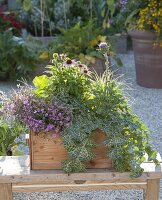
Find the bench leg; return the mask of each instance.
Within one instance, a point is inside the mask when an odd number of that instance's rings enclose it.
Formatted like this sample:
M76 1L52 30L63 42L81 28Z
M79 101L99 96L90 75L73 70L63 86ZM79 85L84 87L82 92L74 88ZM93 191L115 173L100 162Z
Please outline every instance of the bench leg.
M10 184L0 184L0 200L12 200L12 185Z
M145 196L145 200L159 200L160 185L160 179L148 179L147 182L147 187L146 192L144 196Z

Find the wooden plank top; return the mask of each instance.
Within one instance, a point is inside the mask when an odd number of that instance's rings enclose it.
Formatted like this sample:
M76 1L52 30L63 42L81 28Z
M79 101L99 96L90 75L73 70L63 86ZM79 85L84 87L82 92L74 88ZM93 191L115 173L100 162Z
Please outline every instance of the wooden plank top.
M65 173L61 170L30 170L29 156L11 156L5 157L7 156L1 156L0 159L0 183L23 183L39 181L39 182L60 181L75 181L79 180L94 181L117 181L132 180L132 178L130 178L130 173L128 172L120 173L113 170L103 169L88 169L86 172L82 173L74 173L69 175ZM162 178L162 161L159 166L157 166L153 163L149 162L146 162L142 164L142 169L143 167L145 171L142 176L134 180L139 180L144 181L148 179L151 179Z

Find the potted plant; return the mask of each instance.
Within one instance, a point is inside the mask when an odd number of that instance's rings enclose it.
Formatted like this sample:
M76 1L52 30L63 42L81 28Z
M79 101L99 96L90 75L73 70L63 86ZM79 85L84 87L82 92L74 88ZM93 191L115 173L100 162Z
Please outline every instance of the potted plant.
M119 84L112 77L109 67L108 54L109 48L106 43L99 44L99 51L103 53L106 59L106 63L107 69L101 78L87 69L87 66L78 61L72 60L65 55L54 53L53 56L52 65L47 66L49 76L43 75L35 78L33 81L35 88L30 87L27 85L18 91L14 93L4 107L6 113L9 113L15 116L15 119L26 125L30 131L31 165L32 169L40 169L44 168L49 169L62 167L63 170L68 173L84 171L86 167L90 167L101 168L110 167L112 162L115 169L120 172L127 171L131 171L134 177L140 176L143 171L140 165L145 159L145 154L157 164L158 162L156 158L157 154L148 144L148 130L135 114L131 110L127 103Z
M133 46L135 59L136 73L137 83L142 86L144 87L153 88L162 88L162 78L161 80L162 72L162 60L161 53L162 55L161 38L162 34L161 29L162 27L161 22L162 2L150 0L151 1L140 2L138 9L132 15L129 19L130 29L129 34L131 35L133 42ZM131 22L133 21L134 23Z

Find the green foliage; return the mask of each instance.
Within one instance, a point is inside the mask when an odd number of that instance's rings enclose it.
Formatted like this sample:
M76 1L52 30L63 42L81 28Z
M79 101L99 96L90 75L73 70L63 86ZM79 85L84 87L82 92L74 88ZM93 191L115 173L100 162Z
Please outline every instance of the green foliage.
M62 62L60 58L54 58L52 62L53 62L53 65L51 65L47 66L48 69L47 73L50 73L51 76L49 77L45 75L37 77L33 80L33 82L36 88L36 94L45 96L49 98L53 97L61 99L63 96L65 101L71 102L72 99L81 101L89 96L89 85L90 81L88 77L84 76L84 74L80 73L80 69L79 68L76 64L72 67L65 67Z
M93 138L93 135L97 129L103 130L106 136L104 143L108 149L107 156L112 159L114 168L118 171L122 172L125 171L130 171L133 177L137 177L141 175L143 171L140 165L146 159L145 156L147 154L149 159L158 164L157 158L157 153L148 145L149 131L136 115L133 113L128 105L127 99L124 94L119 83L114 79L108 68L101 77L99 77L93 73L89 76L82 73L77 65L81 63L77 62L71 66L64 66L65 62L70 58L65 57L65 61L61 60L60 55L54 53L53 66L48 66L50 76L37 77L34 81L36 88L36 94L40 96L44 96L45 98L56 99L68 106L70 106L72 110L72 121L69 127L65 128L61 135L63 139L65 147L69 155L69 159L62 162L63 170L68 173L85 171L85 161L92 160L96 156L92 153L92 149L97 145ZM101 52L106 52L102 48ZM107 54L104 55L107 59ZM107 65L109 65L107 60Z
M8 32L0 33L0 53L1 57L0 62L0 74L5 73L6 78L15 79L23 76L24 77L29 77L29 74L34 71L38 62L38 52L39 54L40 48L40 44L39 46L39 52L37 47L37 42L32 40L32 42L30 38L28 38L25 40L21 38L13 36L11 32L7 31ZM33 43L34 41L35 45L34 47Z
M100 34L101 34L101 30L95 27L93 22L91 21L90 20L87 24L83 25L82 25L79 23L78 23L73 27L67 30L65 29L60 29L62 35L58 36L55 41L51 42L50 46L49 44L51 54L52 53L55 52L61 53L65 53L69 56L73 58L75 58L79 56L79 54L88 54L93 51L95 51L95 48L91 48L90 43L93 40Z
M21 144L26 145L22 142L16 142L16 138L17 139L21 136L19 135L25 132L25 130L18 122L8 121L3 118L5 117L1 117L0 120L0 156L4 156L9 155L9 156L14 155L22 155L22 152L19 151L18 146L19 145Z
M25 11L29 11L31 9L32 5L32 4L31 0L23 0L23 7Z
M97 49L100 42L106 42L106 36L102 36L102 32L100 28L96 27L95 22L93 21L89 21L88 23L84 24L78 23L73 27L69 29L61 29L59 30L63 33L62 34L56 37L56 39L49 44L49 51L51 55L53 52L64 53L74 59L78 59L78 58L84 63L90 66L95 63L95 58L104 59L102 55L96 51L96 47ZM113 58L118 66L122 66L122 64L120 58L118 57L117 56L113 50L113 48L111 48L111 53L110 51L111 58Z
M135 1L137 0L130 0L129 2L128 0L127 10L124 11L127 13L127 17L125 22L125 26L128 30L136 28L139 17L139 13L141 9L145 8L150 2L150 0L143 1L141 0Z

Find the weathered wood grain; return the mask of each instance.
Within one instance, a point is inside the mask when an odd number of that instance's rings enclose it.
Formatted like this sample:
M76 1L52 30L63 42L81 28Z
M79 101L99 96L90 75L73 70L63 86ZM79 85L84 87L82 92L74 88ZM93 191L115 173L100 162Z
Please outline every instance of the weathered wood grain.
M76 180L95 181L112 181L117 182L127 180L131 180L131 183L133 180L140 181L145 181L148 179L158 179L162 178L162 162L160 166L155 166L155 164L153 163L144 163L141 165L144 169L145 171L142 175L142 176L136 179L131 179L130 177L130 173L128 172L120 173L113 170L105 169L89 169L84 173L74 173L69 175L64 173L62 170L30 170L29 160L29 156L20 156L16 157L17 156L13 157L0 157L0 183L24 183L28 182L30 183L35 182L37 181L47 183L45 182L54 181L72 181Z
M95 183L91 182L93 183L77 184L73 183L73 184L66 183L62 184L57 183L53 184L34 184L28 185L30 184L24 185L26 184L13 185L13 191L18 192L46 192L55 191L53 192L60 191L58 192L65 191L75 191L94 190L117 190L122 189L120 190L137 189L146 189L147 185L146 181L145 183L130 183L132 182L124 183Z
M150 179L152 180L147 180L147 184L146 195L146 200L159 200L159 196L160 184L160 179Z
M122 173L116 172L111 169L89 169L84 173L74 173L69 175L64 173L62 170L30 170L29 160L29 156L15 156L11 157L0 157L0 200L12 200L12 191L21 192L32 192L65 191L71 191L94 190L116 190L123 189L121 190L134 189L142 189L146 191L146 200L158 200L160 183L160 178L162 178L162 163L156 167L154 163L146 162L141 165L145 171L141 177L132 179L130 176L130 173L126 172Z
M30 143L29 141L30 147L30 156L31 168L32 170L45 169L61 169L61 162L64 160L68 159L68 155L66 150L65 149L62 141L60 137L58 136L57 138L53 139L47 139L39 136L33 133L30 133ZM99 130L97 130L93 137L97 144L97 148L96 146L92 151L96 155L95 159L92 160L87 162L86 163L87 168L112 168L112 161L106 157L107 150L106 147L103 143L103 142L105 138L105 134Z
M12 185L10 184L0 184L0 200L12 200Z

